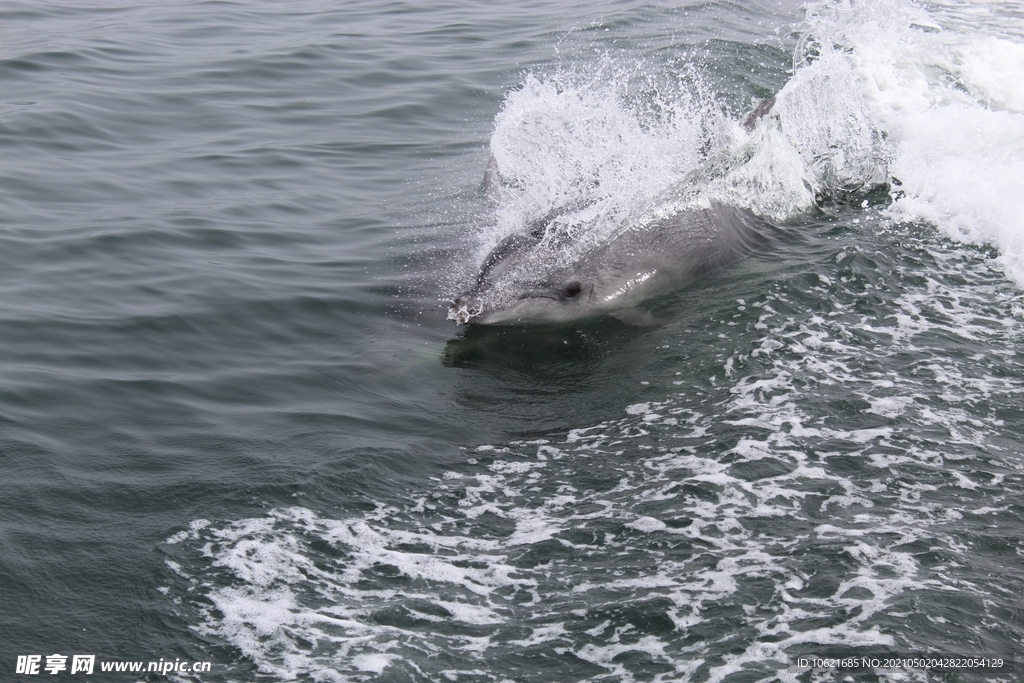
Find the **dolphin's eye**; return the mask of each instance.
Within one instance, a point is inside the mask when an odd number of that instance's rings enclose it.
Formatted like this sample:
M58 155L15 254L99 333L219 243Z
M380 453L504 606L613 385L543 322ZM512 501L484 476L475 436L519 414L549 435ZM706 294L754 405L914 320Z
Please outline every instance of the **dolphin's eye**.
M573 281L567 284L564 291L564 296L568 298L572 298L578 295L581 291L581 283Z

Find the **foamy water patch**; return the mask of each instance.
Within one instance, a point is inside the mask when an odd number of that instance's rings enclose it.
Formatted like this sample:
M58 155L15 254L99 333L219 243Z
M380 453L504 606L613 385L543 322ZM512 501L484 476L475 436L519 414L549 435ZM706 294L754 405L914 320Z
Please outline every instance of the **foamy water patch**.
M894 200L891 213L896 220L930 222L955 239L999 247L1005 272L1019 284L1024 284L1024 65L1024 18L982 4L946 3L931 15L912 2L873 2L858 4L829 2L812 5L808 21L809 62L800 68L780 95L783 120L811 167L825 163L843 186L866 179L891 181ZM877 159L880 173L872 177L862 160ZM787 118L789 110L799 113L796 122ZM853 159L853 173L843 172ZM831 126L851 128L846 133Z

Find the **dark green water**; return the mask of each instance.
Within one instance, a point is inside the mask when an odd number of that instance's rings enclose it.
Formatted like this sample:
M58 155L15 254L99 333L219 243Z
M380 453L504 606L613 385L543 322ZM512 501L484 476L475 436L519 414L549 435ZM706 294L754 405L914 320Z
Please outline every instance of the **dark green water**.
M1021 201L1008 194L992 215L939 190L954 171L914 155L913 141L892 114L888 166L920 211L901 214L898 187L840 192L782 222L783 236L752 256L645 306L661 323L637 328L607 318L554 327L464 328L445 320L447 300L470 281L482 255L528 204L490 205L480 186L493 135L516 140L530 201L550 209L566 168L602 168L634 200L696 159L664 152L673 134L703 153L759 99L791 86L794 50L808 25L798 3L610 3L597 5L308 1L297 3L7 3L0 11L0 679L35 680L14 672L19 655L94 654L98 661L178 659L213 663L201 676L62 671L53 679L253 681L523 681L1018 680L1022 673L810 672L787 668L786 656L848 653L1013 655L1024 636L1024 373L1020 361L1024 299L1014 273ZM558 149L496 120L510 91L565 128L584 125L589 138ZM992 147L968 150L980 159L1017 158L1024 115L1009 92L963 111L993 118ZM959 5L932 8L949 35L1016 43ZM657 108L688 93L717 115L689 128ZM580 124L606 85L626 103ZM856 125L841 118L823 125L847 159L860 152L836 131ZM937 116L933 140L955 139L963 122ZM996 168L986 183L1019 183L1011 165ZM569 83L584 83L580 103L563 106ZM774 202L771 183L751 183L758 200ZM641 159L608 171L602 160ZM899 15L903 2L872 4Z

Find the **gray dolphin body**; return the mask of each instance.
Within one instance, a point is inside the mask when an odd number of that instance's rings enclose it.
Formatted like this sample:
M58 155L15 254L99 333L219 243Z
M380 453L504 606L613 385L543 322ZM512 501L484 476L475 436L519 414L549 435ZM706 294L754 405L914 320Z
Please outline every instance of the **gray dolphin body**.
M705 272L742 258L756 248L765 222L747 210L712 203L711 208L688 210L626 231L569 264L546 268L551 247L544 231L554 218L541 219L527 232L507 237L486 257L474 286L451 303L448 317L458 323L487 325L564 322L607 314L611 314L633 323L639 316L632 313L634 305L659 294L674 291Z
M643 221L620 232L610 240L565 265L555 252L562 248L553 224L562 216L586 207L580 204L561 207L528 225L525 231L506 238L495 247L485 259L473 287L452 301L447 318L462 324L490 325L563 322L609 314L629 322L638 322L644 317L634 307L643 300L678 289L699 275L744 257L755 249L768 223L746 209L711 203L709 207L682 210L670 216ZM684 185L699 186L737 161L727 156L710 160L688 178ZM741 125L748 133L774 108L775 96L761 102ZM496 187L500 181L493 156L484 179L485 189Z

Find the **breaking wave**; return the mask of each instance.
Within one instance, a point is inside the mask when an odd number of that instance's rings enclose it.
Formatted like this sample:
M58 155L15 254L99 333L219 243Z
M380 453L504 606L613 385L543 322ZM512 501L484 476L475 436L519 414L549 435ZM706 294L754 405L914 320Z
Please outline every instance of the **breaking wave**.
M478 256L553 207L579 205L587 208L561 218L576 250L590 249L647 210L675 211L684 203L716 201L745 207L782 222L834 200L846 201L882 188L890 193L892 221L926 221L956 240L998 247L1007 275L1024 285L1024 109L1024 20L993 5L943 5L932 13L911 2L868 2L820 2L811 5L794 55L793 76L778 92L774 110L750 133L739 124L756 103L720 103L697 65L670 72L645 60L627 67L606 55L598 67L528 78L520 89L511 92L496 119L490 149L499 177L495 224L482 232Z

